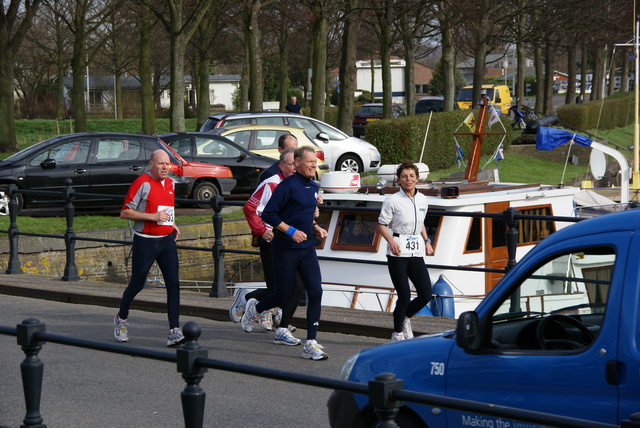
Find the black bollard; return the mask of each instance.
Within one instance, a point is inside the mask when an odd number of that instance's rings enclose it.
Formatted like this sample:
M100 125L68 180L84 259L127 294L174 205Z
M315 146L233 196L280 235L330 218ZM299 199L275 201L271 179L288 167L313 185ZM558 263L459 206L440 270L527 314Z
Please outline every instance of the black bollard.
M8 234L10 253L8 267L5 274L19 274L23 273L20 264L18 256L18 236L19 238L17 223L17 215L18 209L17 198L18 192L17 194L18 187L14 184L9 184L9 212L10 224Z
M221 212L224 205L224 200L220 195L216 195L211 198L211 204L214 214L212 218L214 233L214 243L212 249L214 268L214 279L209 297L226 297L230 294L228 293L224 273L224 246L222 242L222 228L223 218Z
M182 330L187 341L184 346L176 351L177 355L177 371L180 372L187 385L181 393L181 397L184 419L186 428L203 428L204 412L206 393L200 388L199 384L208 369L199 366L194 362L198 357L208 358L208 350L204 349L197 341L201 334L201 328L196 322L190 321L185 324Z
M65 200L65 208L64 206L67 228L64 236L66 251L66 263L63 276L61 279L64 281L76 281L81 279L78 273L75 261L75 233L73 229L74 210L73 200L75 196L72 186L72 180L68 178L64 181L66 186L62 193Z
M395 420L400 408L404 403L400 401L393 400L391 394L393 390L402 390L404 387L403 381L396 378L395 374L389 373L381 373L376 376L374 380L369 380L369 403L376 413L380 420L376 427L381 428L398 428Z
M33 317L22 321L22 323L17 325L17 342L25 354L25 358L20 366L22 378L26 409L25 417L20 428L46 428L40 413L40 407L44 365L37 355L45 342L33 338L34 332L46 332L46 326Z

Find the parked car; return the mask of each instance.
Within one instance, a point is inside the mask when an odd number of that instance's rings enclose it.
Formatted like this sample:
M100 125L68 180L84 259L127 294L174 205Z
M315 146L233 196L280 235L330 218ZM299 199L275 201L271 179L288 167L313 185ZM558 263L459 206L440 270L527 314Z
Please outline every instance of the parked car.
M215 128L211 132L225 137L249 151L271 158L274 161L279 158L279 151L277 150L279 137L286 133L292 133L298 140L299 147L306 145L315 147L318 160L317 171L317 177L318 181L323 173L329 171L329 167L324 161L324 153L321 147L301 128L290 127L278 125L270 125L255 124L251 125L244 125L232 126L221 128ZM321 132L318 137L324 138Z
M331 170L354 172L376 172L380 166L381 156L377 148L370 143L355 137L350 136L330 125L317 119L302 115L279 112L258 111L256 112L244 112L220 113L209 117L201 127L200 132L206 132L216 128L246 124L267 124L282 125L303 128L323 150L326 162ZM326 138L320 138L319 134L325 134Z
M444 111L444 96L426 96L428 97L423 97L418 100L415 105L415 114L422 114L432 112L440 112ZM458 104L454 102L454 110L459 109Z
M250 151L220 135L208 133L192 132L185 132L181 133L170 133L157 135L183 158L190 162L197 162L220 165L230 168L234 178L237 183L232 193L251 193L258 186L260 174L274 163L273 159Z
M81 133L56 136L33 145L12 155L0 162L0 184L15 184L21 189L32 190L51 191L56 193L41 195L33 194L18 194L18 204L20 208L44 206L64 206L61 192L65 187L65 180L71 178L74 191L81 193L91 193L95 196L78 198L74 202L77 206L99 207L121 205L123 201L100 195L125 195L131 183L140 175L148 170L148 161L153 151L163 149L168 153L171 163L170 177L176 181L176 198L193 197L200 179L207 180L213 177L222 181L221 192L230 191L235 185L235 180L231 177L230 170L211 165L192 164L181 158L163 142L154 137L144 135L117 133Z
M370 103L368 104L364 104L357 112L354 117L352 126L353 128L353 133L355 137L359 137L365 135L365 128L368 123L374 121L379 120L383 118L383 103ZM398 105L393 104L392 107L392 114L393 118L401 117L406 115L403 109Z

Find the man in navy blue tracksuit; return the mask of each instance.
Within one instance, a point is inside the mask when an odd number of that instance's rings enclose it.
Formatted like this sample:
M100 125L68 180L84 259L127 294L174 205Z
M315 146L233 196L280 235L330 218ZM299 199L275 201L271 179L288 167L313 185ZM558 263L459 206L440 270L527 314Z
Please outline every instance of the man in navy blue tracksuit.
M267 295L258 303L253 299L248 300L246 311L242 318L243 329L249 324L258 322L261 312L276 307L284 307L290 299L296 272L300 275L308 295L307 318L307 339L303 349L303 358L314 360L324 360L328 357L316 340L321 311L322 288L321 283L321 274L313 238L314 233L322 238L326 237L327 232L316 224L314 219L319 187L314 180L316 172L317 162L315 151L312 147L304 146L295 150L294 159L297 172L284 180L276 187L272 196L262 213L262 220L274 227L274 237L272 243L272 254L276 283L276 293ZM273 342L288 345L296 345L301 342L294 338L286 327L280 327L276 332ZM290 321L283 317L280 326L288 326Z

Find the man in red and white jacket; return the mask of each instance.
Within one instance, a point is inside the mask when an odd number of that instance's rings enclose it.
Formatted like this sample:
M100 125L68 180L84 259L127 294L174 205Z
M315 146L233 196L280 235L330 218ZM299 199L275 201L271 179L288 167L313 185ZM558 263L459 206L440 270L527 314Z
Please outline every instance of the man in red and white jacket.
M132 248L132 274L128 285L123 294L118 314L114 318L114 336L120 342L128 342L128 316L130 307L135 297L144 288L151 265L156 261L161 270L166 287L169 328L167 346L177 346L186 341L179 327L179 309L180 301L179 278L179 266L176 243L180 232L175 224L174 183L168 176L171 164L168 154L160 148L152 153L148 172L138 177L131 185L125 197L120 217L134 222L134 234Z
M274 269L271 256L271 241L273 237L273 233L271 225L264 223L260 217L262 211L271 197L274 189L284 179L295 173L294 154L294 147L287 147L281 151L278 164L280 171L260 183L243 207L243 211L254 237L258 242L260 256L267 288L258 289L250 292L246 289L240 289L236 291L234 302L230 309L230 317L233 322L239 322L245 309L246 303L250 297L258 300L275 291ZM291 302L284 310L295 312L300 295L303 289L302 283L294 291ZM269 314L264 313L259 324L262 328L270 330L273 326L269 322ZM276 323L281 316L276 315Z

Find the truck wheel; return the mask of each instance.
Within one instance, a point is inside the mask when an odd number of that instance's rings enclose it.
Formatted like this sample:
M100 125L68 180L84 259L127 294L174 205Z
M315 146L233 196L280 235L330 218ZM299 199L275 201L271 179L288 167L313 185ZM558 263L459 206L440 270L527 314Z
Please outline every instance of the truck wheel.
M362 161L355 155L351 154L345 154L340 157L337 161L335 171L342 171L356 173L362 173L363 169Z
M220 190L215 183L208 181L202 181L197 184L194 188L192 195L192 199L197 200L210 200L213 196L221 194ZM210 204L198 204L197 206L201 208L210 208Z

